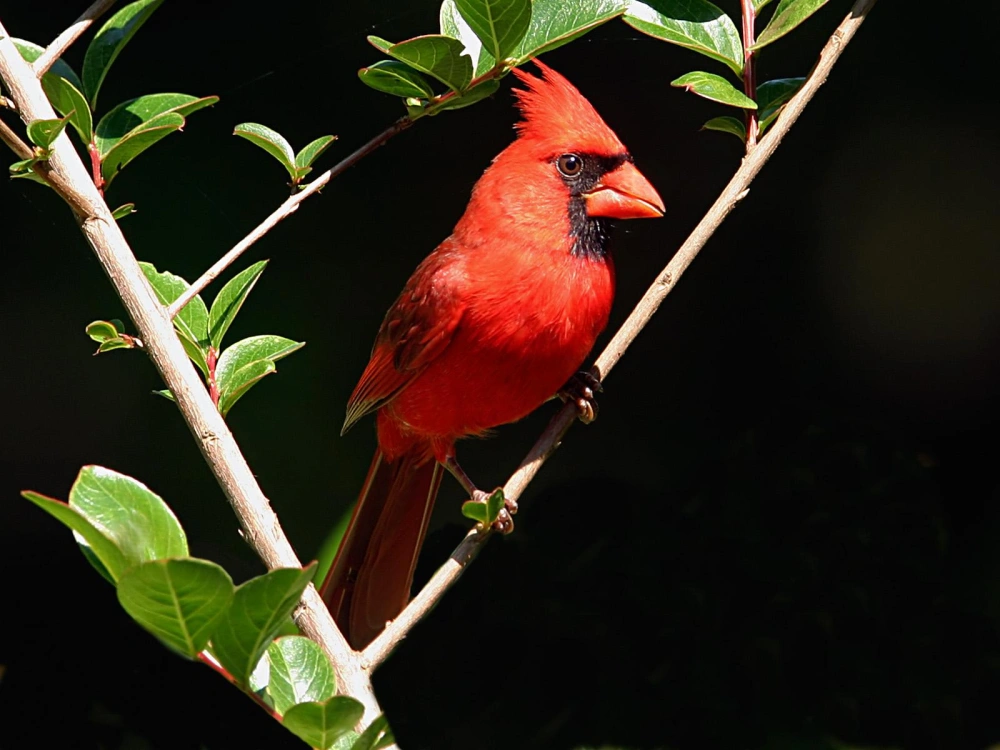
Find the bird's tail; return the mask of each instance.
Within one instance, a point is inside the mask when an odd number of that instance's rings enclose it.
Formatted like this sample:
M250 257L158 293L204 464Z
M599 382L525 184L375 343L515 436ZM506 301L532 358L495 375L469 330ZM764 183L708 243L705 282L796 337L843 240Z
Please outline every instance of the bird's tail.
M412 450L390 462L377 449L351 519L329 572L321 588L321 594L337 623L353 648L361 649L374 639L384 628L387 621L394 619L409 601L412 581L419 553L442 477L442 467L423 450Z

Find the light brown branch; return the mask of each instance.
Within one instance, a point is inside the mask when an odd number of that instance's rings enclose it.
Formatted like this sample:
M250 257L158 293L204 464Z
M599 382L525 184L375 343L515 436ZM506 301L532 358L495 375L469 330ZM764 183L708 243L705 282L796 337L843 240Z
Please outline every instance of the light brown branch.
M297 210L299 204L311 195L317 192L331 180L356 163L362 158L411 125L412 121L405 117L398 120L329 170L314 180L306 187L289 198L249 234L208 269L179 297L168 307L168 317L173 318L196 296L215 279L245 251L281 221Z
M114 4L116 0L96 0L72 25L56 37L35 61L32 66L35 76L40 79L73 42L87 30L94 22L98 18Z
M6 123L0 120L0 139L22 160L32 158L33 154L31 147L24 143L14 130L9 127Z
M739 169L703 218L647 291L596 361L592 373L603 381L608 375L713 234L733 209L749 193L749 185L769 159L785 135L828 76L831 69L877 0L857 0L849 14L835 31L820 53L819 59L805 82L758 144L744 159ZM361 661L363 669L374 670L394 650L413 626L427 615L445 593L457 580L492 534L473 531L466 536L449 559L410 603L362 653ZM558 447L563 436L576 419L577 411L573 404L567 404L555 416L504 487L505 497L517 500L548 458Z
M208 464L235 511L249 543L269 568L302 566L223 418L219 414L182 346L163 307L155 297L128 244L65 131L55 140L48 163L57 192L68 201L76 214L84 234L136 326L151 359L175 397L180 410ZM301 629L321 646L331 660L342 690L364 704L366 725L380 713L368 676L360 670L354 655L313 587L309 587L303 596L296 618ZM56 117L31 67L22 58L0 22L0 74L25 122Z

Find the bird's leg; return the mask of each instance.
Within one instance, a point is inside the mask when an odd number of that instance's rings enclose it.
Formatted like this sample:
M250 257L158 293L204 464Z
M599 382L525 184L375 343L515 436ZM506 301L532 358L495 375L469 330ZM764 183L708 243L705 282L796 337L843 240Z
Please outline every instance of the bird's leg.
M454 476L473 501L484 502L493 494L478 489L459 464L453 455L448 457L443 464L448 471ZM517 512L518 506L516 501L505 499L505 507L501 509L496 520L493 525L494 529L508 535L513 530L514 524L511 516Z
M587 425L596 419L599 411L595 396L596 392L604 392L600 381L589 372L581 371L572 377L557 394L562 401L574 403L578 411L578 418Z

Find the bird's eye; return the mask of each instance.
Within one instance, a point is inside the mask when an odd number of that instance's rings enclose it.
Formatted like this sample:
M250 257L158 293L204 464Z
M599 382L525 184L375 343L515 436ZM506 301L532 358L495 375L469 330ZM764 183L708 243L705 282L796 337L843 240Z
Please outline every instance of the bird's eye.
M557 167L561 174L566 177L575 177L581 173L583 166L583 159L579 156L575 154L564 154L557 159Z

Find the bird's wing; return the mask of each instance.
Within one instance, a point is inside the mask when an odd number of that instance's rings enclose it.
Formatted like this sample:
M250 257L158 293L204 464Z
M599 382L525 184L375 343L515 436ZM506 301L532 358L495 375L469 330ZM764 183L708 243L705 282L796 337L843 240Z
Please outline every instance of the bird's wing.
M378 409L397 395L434 359L446 349L465 312L465 305L459 292L463 276L454 263L449 263L448 247L441 247L419 266L384 319L375 342L369 362L349 400L342 435L362 417Z

